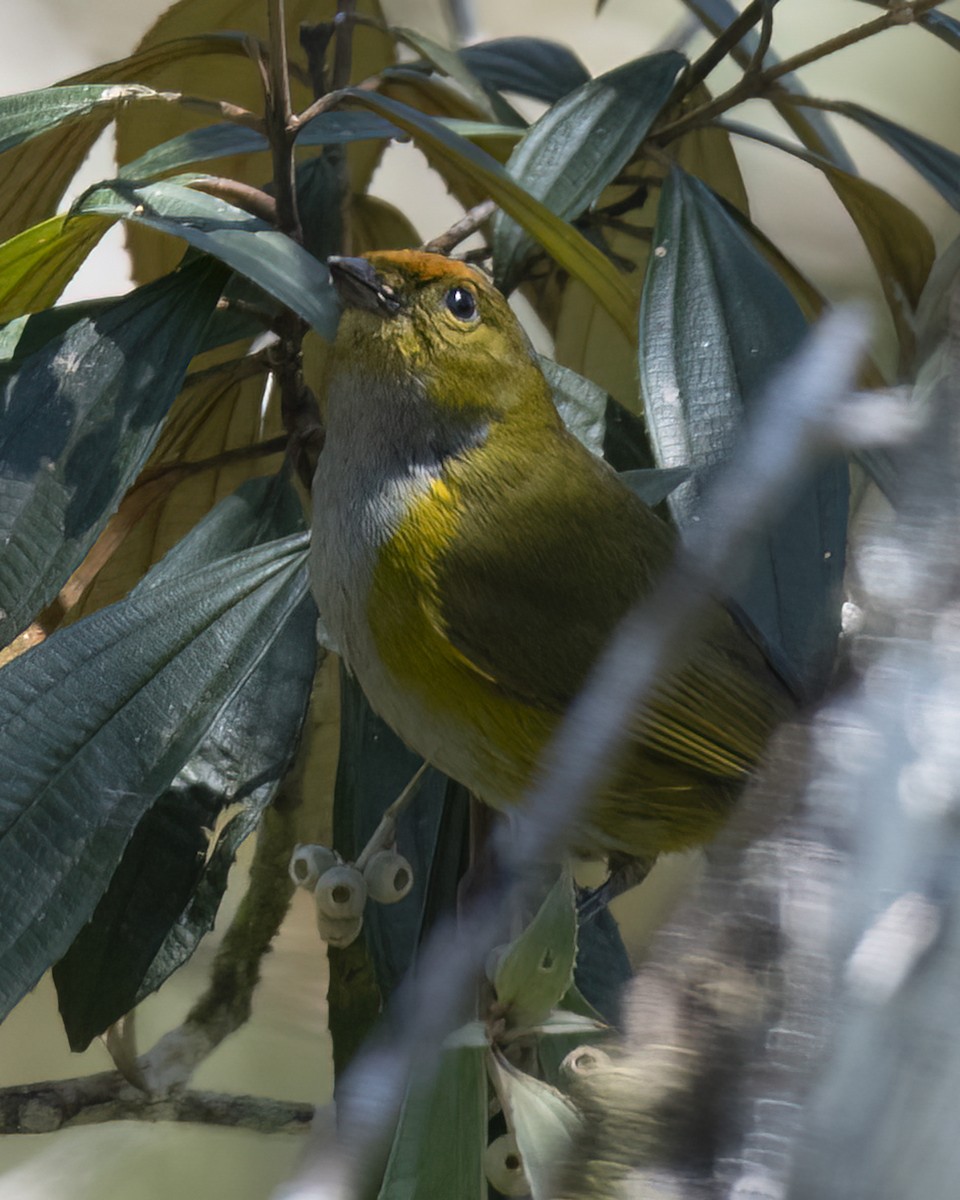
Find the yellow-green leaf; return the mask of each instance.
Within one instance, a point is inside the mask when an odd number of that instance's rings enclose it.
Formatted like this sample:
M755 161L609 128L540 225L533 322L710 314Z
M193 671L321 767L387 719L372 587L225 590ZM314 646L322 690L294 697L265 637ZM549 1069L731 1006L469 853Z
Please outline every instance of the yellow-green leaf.
M0 323L52 305L107 228L113 223L111 219L95 216L68 217L61 215L40 223L0 245Z

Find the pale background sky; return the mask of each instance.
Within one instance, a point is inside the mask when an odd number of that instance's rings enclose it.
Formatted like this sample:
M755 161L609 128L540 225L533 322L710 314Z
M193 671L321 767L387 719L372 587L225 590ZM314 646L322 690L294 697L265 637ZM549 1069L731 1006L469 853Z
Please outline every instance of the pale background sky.
M260 1200L293 1168L298 1141L229 1132L126 1123L75 1130L54 1137L6 1138L0 1144L0 1200L159 1200L171 1196ZM322 1004L326 976L307 898L302 893L267 965L253 1023L204 1066L196 1082L203 1086L321 1100L327 1092ZM0 91L11 93L38 87L128 52L165 4L139 0L0 0ZM827 97L857 100L959 150L957 53L919 29L894 30L806 73L807 86ZM872 270L851 226L817 172L765 148L738 143L757 222L832 295L877 290ZM594 0L479 0L475 7L478 37L536 33L572 44L594 72L652 49L683 15L677 0L610 0L601 18L593 18ZM0 1028L0 1084L75 1075L111 1066L99 1045L82 1056L70 1056L57 1018L54 992L46 980ZM882 184L922 213L941 245L957 230L954 218L933 190L867 133L836 119L865 176ZM782 57L876 14L854 0L784 0L776 9L775 45ZM407 146L391 151L375 189L395 202L406 194L415 197L418 226L427 237L447 226L457 213L441 185L428 183L418 152ZM181 1017L201 986L211 950L207 944L194 961L143 1007L138 1023L144 1048ZM122 234L117 228L69 296L110 292L124 287ZM389 14L397 21L442 37L443 25L436 0L393 0ZM109 138L104 138L78 187L111 174Z

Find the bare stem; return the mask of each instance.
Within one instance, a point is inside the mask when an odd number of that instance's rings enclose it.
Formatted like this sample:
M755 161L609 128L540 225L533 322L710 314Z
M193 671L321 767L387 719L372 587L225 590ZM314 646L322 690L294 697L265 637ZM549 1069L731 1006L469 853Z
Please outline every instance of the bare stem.
M759 21L766 19L770 9L770 0L753 0L736 19L730 23L698 60L692 64L683 81L683 92L690 91L707 77L711 72Z
M811 48L762 71L752 72L748 69L742 78L722 95L655 130L651 139L663 145L722 114L745 100L768 94L777 80L836 52L866 39L893 26L909 24L922 14L942 4L944 0L916 0L912 3L898 3L876 18Z
M293 147L294 135L291 126L292 113L285 36L284 0L269 0L268 9L270 43L269 48L269 73L270 85L266 100L266 122L273 160L273 171L277 210L277 225L280 230L299 241L301 234L296 202Z
M414 797L421 781L430 764L424 761L404 788L396 800L392 802L384 812L379 824L356 860L355 865L358 870L362 871L373 855L383 849L389 849L395 842L398 817Z
M497 206L492 200L485 200L469 210L447 230L422 246L422 250L442 254L449 254L455 247L474 233L491 217Z
M155 1096L132 1085L116 1070L95 1075L0 1088L0 1134L46 1134L70 1127L121 1120L186 1122L252 1130L264 1133L302 1133L309 1129L315 1112L311 1105L255 1096L188 1090Z
M331 84L333 91L349 87L352 64L353 34L356 0L338 0L338 10L335 20L336 31L335 36L334 57Z

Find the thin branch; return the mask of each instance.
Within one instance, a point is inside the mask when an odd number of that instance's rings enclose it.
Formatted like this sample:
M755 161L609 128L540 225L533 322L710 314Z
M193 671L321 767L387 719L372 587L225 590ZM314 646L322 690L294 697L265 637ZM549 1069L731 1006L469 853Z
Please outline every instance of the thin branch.
M943 4L945 0L913 0L913 3L895 3L881 15L876 18L783 61L764 71L765 82L771 82L832 54L855 44L889 28L913 23L919 16Z
M226 101L218 101L205 98L170 93L165 94L164 98L188 108L196 109L208 113L215 113L228 122L252 129L266 136L267 130L264 119L244 108Z
M762 71L764 60L771 44L773 29L773 0L767 3L763 14L758 42L746 70L748 76Z
M449 255L454 248L473 234L491 217L497 206L493 200L485 200L469 210L447 230L422 246L423 251Z
M266 1097L186 1090L164 1095L152 1095L130 1084L118 1070L81 1077L0 1088L0 1134L46 1134L71 1127L122 1120L186 1122L252 1130L264 1133L302 1133L309 1129L314 1116L314 1107L308 1104L276 1100Z
M278 223L278 207L275 198L257 187L231 178L215 176L205 176L191 181L190 186L195 190L220 198L273 225Z
M429 768L429 764L424 761L397 798L384 812L377 827L356 859L355 866L361 872L374 854L381 850L390 848L396 842L396 830L399 816L415 796L423 777Z
M331 79L331 90L339 90L349 86L352 67L353 34L356 0L338 0L338 10L334 20L335 28L334 57Z
M688 92L702 82L756 24L765 18L770 8L770 0L752 0L739 16L735 18L713 42L701 57L691 65L682 82L683 91Z
M273 161L273 181L276 194L277 228L299 242L302 236L297 209L295 186L295 169L293 149L294 137L291 127L292 112L286 50L284 0L269 0L268 7L269 33L269 56L268 61L270 85L266 97L266 123Z
M288 443L288 438L285 434L261 442L224 451L200 460L183 460L166 464L160 464L149 471L145 471L135 485L138 488L170 474L178 476L177 482L184 478L244 461L265 457L284 452Z
M909 4L899 3L876 18L759 72L752 73L748 70L739 81L726 92L705 104L654 130L649 138L663 145L697 128L746 100L768 94L776 81L799 69L894 26L900 26L910 23L923 13L939 6L944 0L916 0Z

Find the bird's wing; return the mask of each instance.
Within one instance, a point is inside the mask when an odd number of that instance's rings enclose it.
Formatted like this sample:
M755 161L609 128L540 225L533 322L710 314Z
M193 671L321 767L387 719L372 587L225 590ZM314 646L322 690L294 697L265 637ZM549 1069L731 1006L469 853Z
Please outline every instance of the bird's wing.
M531 706L561 713L581 688L589 670L626 611L649 591L673 554L674 536L667 526L571 437L562 432L536 457L524 456L524 469L507 467L499 454L496 473L485 469L484 449L466 470L451 469L451 484L463 492L461 535L436 560L436 623L459 657L500 691ZM652 703L635 717L634 734L654 753L712 775L739 777L756 761L770 731L785 710L786 693L753 642L718 603L686 665L663 680Z

